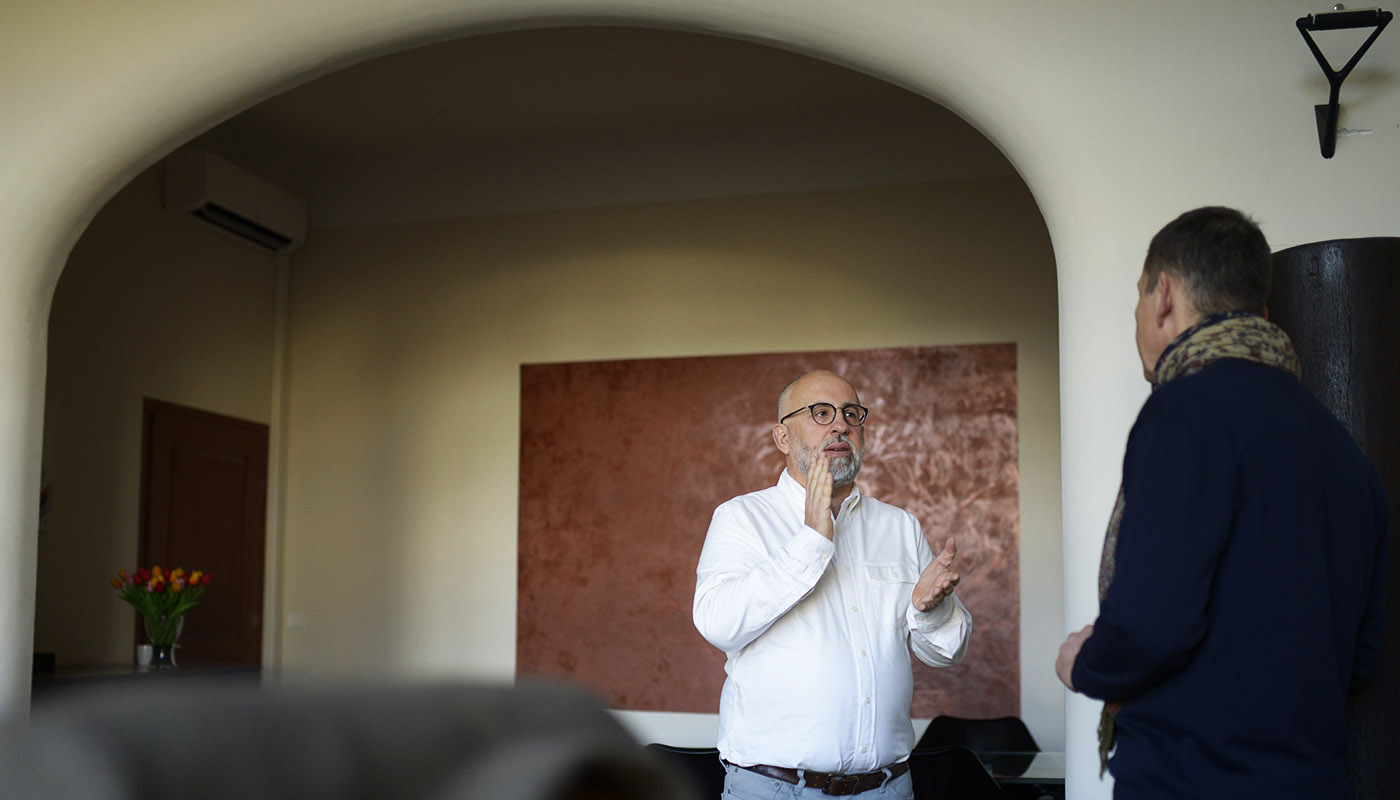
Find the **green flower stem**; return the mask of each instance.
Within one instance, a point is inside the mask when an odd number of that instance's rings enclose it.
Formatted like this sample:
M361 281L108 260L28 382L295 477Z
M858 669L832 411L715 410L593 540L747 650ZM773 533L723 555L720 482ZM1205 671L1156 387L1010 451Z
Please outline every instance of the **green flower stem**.
M145 619L152 643L158 645L174 645L180 618L198 604L205 590L204 586L189 587L177 592L168 591L156 592L148 591L144 585L132 583L124 585L120 591L120 598L135 608Z

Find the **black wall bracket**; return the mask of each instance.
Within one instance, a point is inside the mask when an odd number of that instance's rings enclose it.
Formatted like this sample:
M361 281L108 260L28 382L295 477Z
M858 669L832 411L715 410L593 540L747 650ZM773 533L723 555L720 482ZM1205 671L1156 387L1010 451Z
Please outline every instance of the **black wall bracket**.
M1335 152L1339 111L1340 90L1342 83L1393 17L1392 13L1378 9L1346 11L1339 4L1336 11L1321 13L1299 18L1296 24L1311 51L1322 68L1330 87L1328 104L1314 106L1322 156L1327 159L1332 158ZM1374 26L1374 30L1341 70L1334 70L1311 36L1310 31L1362 28Z

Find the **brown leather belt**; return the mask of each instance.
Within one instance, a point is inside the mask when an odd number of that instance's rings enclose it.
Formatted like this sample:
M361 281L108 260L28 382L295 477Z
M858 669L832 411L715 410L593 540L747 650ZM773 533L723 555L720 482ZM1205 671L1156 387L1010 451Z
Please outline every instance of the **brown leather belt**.
M879 787L884 784L887 778L891 780L907 772L909 768L907 762L898 762L888 767L888 777L884 770L857 774L838 774L821 772L813 770L802 770L761 764L741 768L794 785L801 784L805 776L805 787L817 789L828 795L840 796L857 794Z

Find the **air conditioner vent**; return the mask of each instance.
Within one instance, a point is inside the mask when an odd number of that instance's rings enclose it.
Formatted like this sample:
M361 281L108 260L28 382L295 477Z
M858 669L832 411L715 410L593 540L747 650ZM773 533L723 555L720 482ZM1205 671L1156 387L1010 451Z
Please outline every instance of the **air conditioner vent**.
M288 249L293 243L293 239L248 219L232 211L211 202L196 209L194 213L204 220L236 235L274 252Z
M171 155L166 161L165 202L167 209L209 225L221 232L269 252L289 252L304 244L307 227L307 208L302 200L231 163L198 148L187 148Z

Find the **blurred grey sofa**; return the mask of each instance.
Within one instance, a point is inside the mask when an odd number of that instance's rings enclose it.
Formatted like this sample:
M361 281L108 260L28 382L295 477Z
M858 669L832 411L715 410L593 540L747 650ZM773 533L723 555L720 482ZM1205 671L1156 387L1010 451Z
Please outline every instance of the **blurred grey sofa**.
M0 743L0 796L8 800L175 800L226 798L281 800L414 798L424 800L653 800L694 797L683 780L643 748L588 694L555 684L508 687L436 684L392 686L232 687L143 686L138 689L76 694L37 706L29 725L10 727Z

